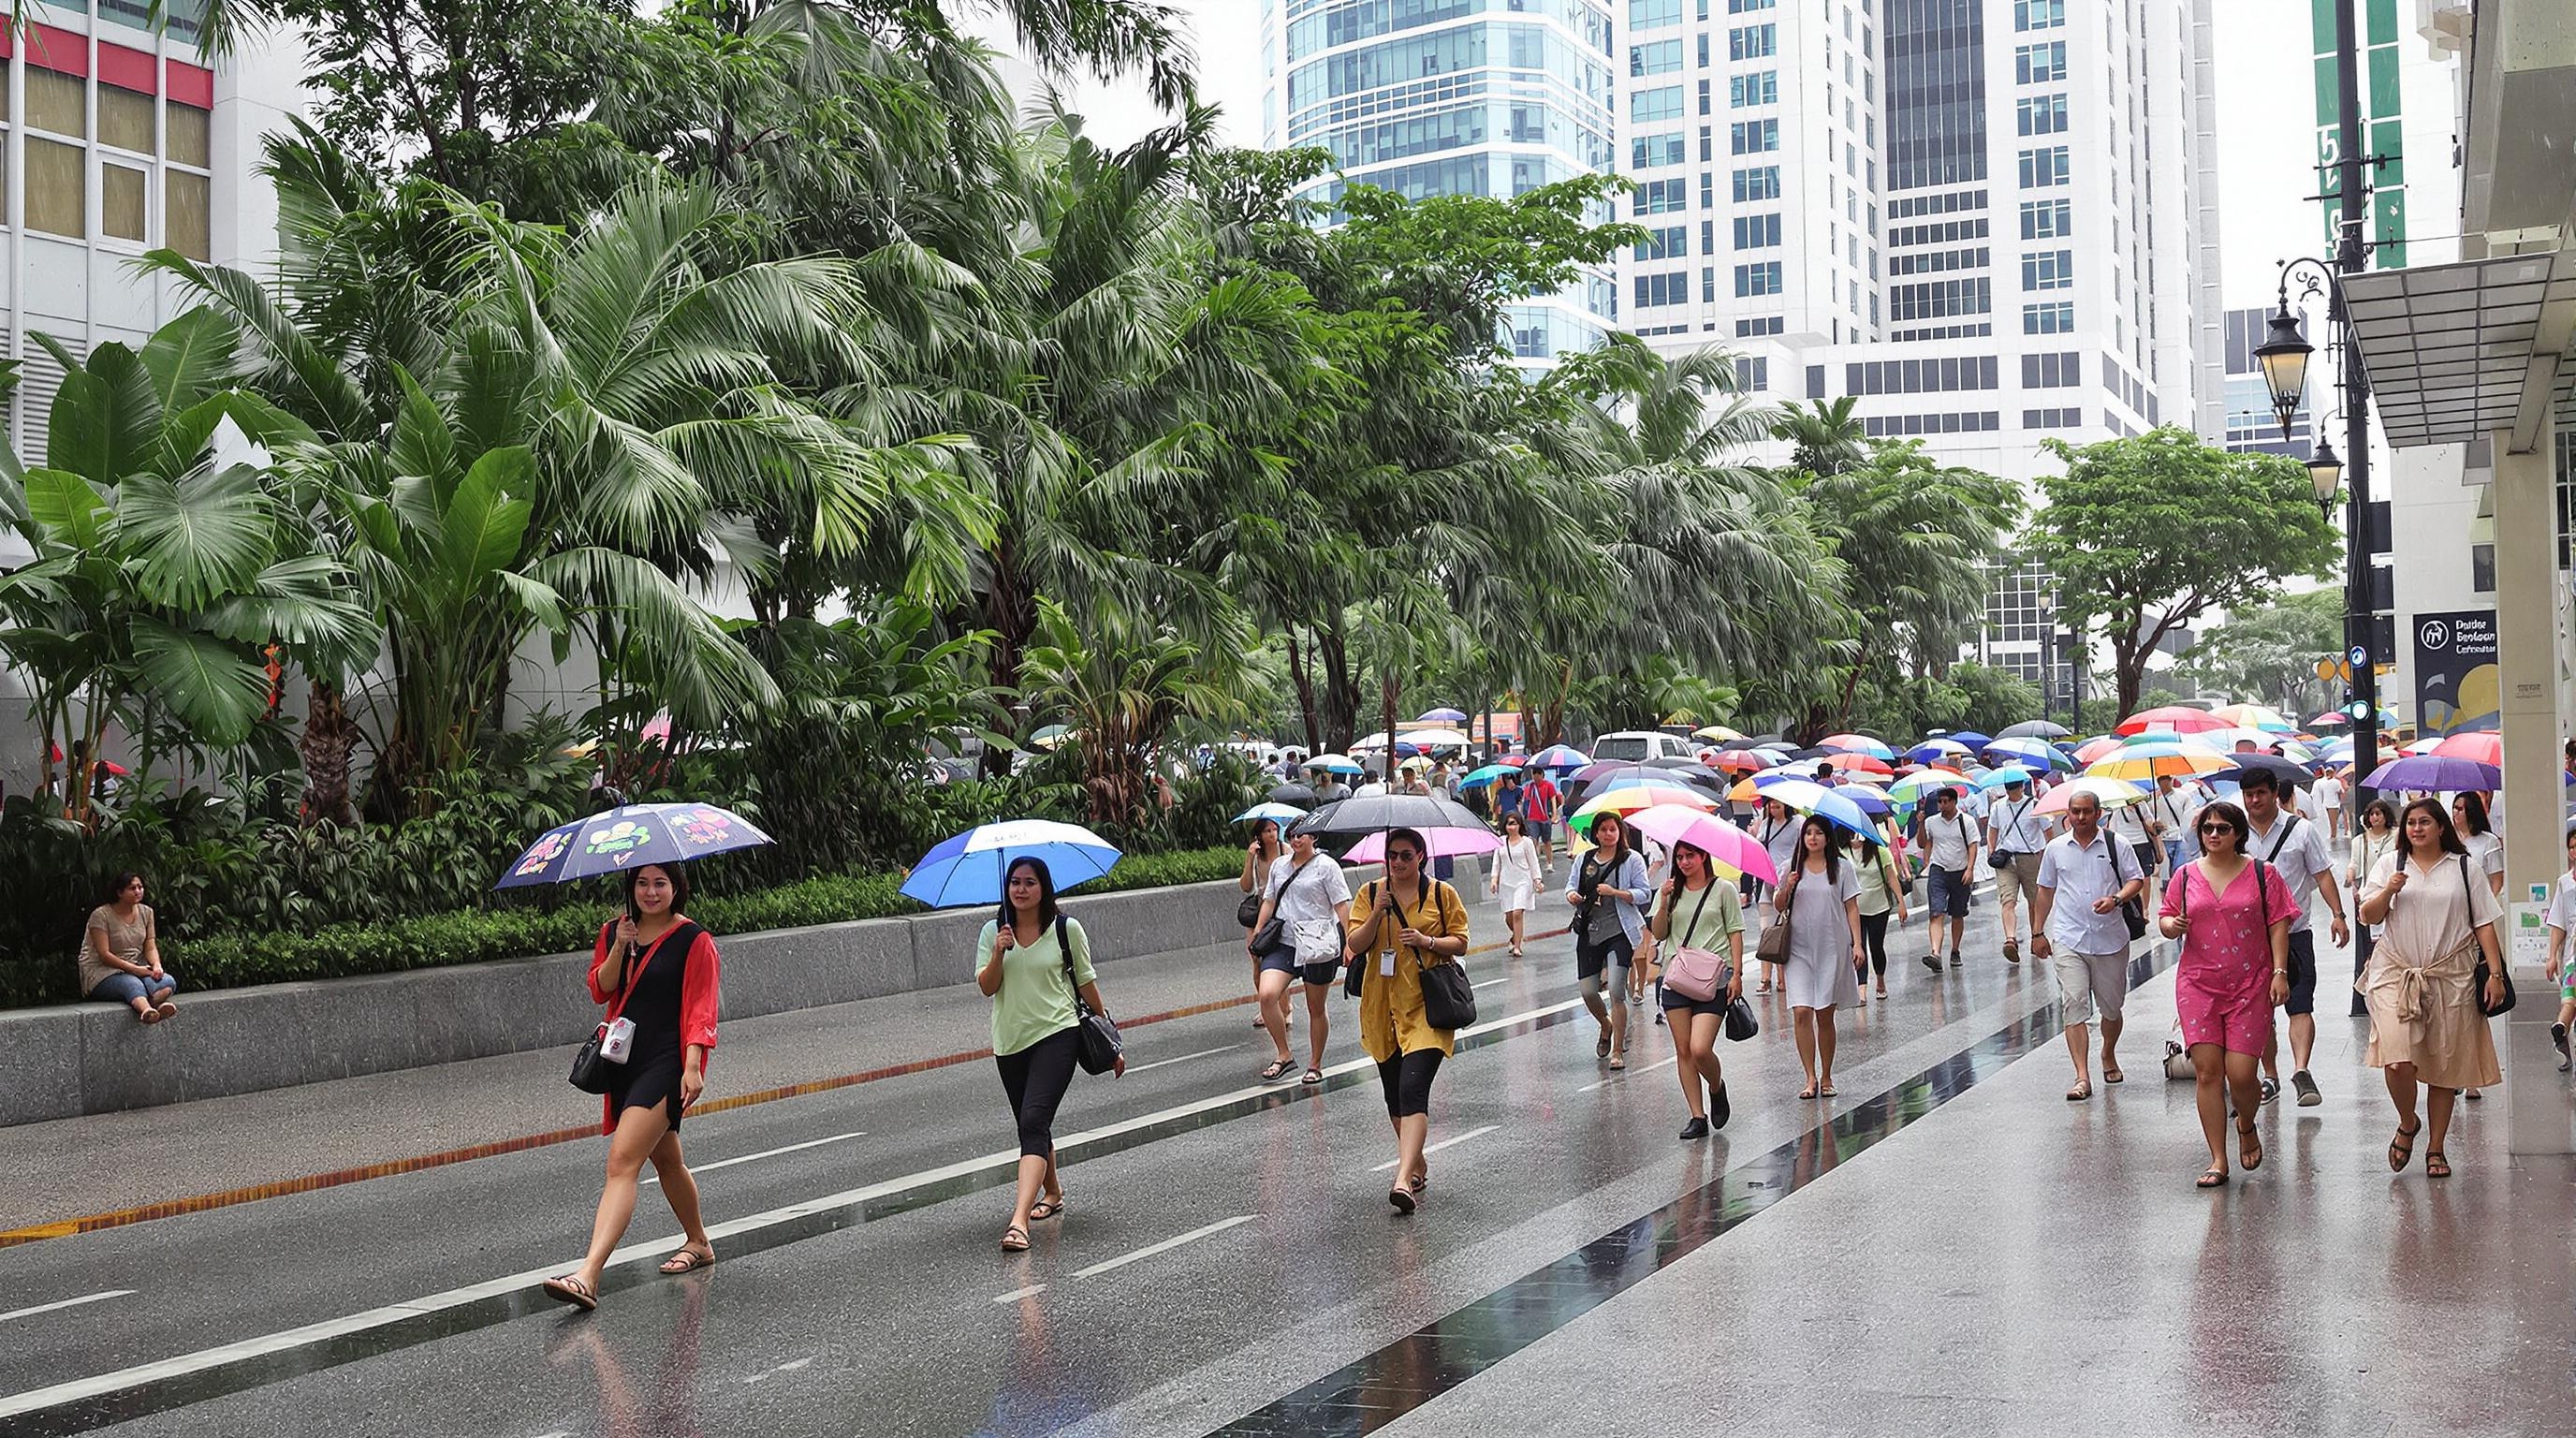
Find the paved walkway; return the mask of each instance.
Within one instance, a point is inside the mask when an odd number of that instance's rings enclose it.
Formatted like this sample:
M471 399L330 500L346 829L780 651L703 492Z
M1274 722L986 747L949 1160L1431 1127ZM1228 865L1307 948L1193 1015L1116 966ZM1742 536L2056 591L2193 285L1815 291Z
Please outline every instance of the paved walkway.
M569 1316L529 1290L576 1253L597 1189L598 1144L570 1141L0 1250L0 1431L160 1434L884 1434L1533 1433L2566 1433L2569 1162L2504 1160L2500 1095L2464 1118L2447 1183L2386 1172L2387 1107L2357 1051L2360 1020L2323 1019L2321 1109L2266 1108L2264 1170L2213 1196L2190 1187L2202 1158L2187 1091L2154 1069L2171 977L2152 975L2135 998L2130 1082L2073 1105L2047 984L2000 961L1981 906L1966 970L1933 976L1912 963L1922 928L1900 935L1893 998L1846 1017L1838 1101L1802 1104L1785 1012L1766 1002L1762 1037L1724 1050L1737 1117L1714 1143L1675 1143L1682 1108L1659 1030L1619 1077L1596 1061L1561 939L1472 960L1488 1021L1439 1079L1430 1203L1411 1221L1388 1215L1384 1110L1343 1023L1324 1093L1253 1083L1263 1046L1240 1007L1188 1013L1137 1030L1128 1079L1079 1081L1058 1127L1074 1207L1022 1257L996 1252L1012 1144L988 1061L929 1067L691 1118L686 1133L725 1261L688 1281L650 1275L673 1239L651 1191L599 1315ZM40 1193L50 1215L138 1194L158 1137L205 1129L201 1190L581 1123L589 1110L546 1055L405 1074L47 1128ZM979 1047L980 998L947 992L727 1027L717 1091L906 1066ZM1240 957L1212 951L1113 967L1117 1008L1181 1011L1240 992ZM0 1176L21 1173L19 1130L0 1133Z

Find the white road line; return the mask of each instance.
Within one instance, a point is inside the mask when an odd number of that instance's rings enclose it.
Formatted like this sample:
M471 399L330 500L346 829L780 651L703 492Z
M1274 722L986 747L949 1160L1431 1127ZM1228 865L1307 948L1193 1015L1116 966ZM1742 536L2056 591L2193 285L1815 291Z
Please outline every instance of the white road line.
M1506 975L1471 984L1471 989L1478 990L1511 982L1515 975Z
M852 1132L812 1140L708 1163L691 1165L690 1170L694 1176L759 1159L796 1152L865 1136L865 1132ZM660 1182L657 1176L642 1180L640 1186L651 1186Z
M0 1313L0 1322L39 1315L133 1294L136 1290L106 1290L72 1298L36 1305Z
M1254 1215L1239 1215L1222 1220L1098 1264L1076 1271L1071 1277L1078 1279L1092 1277L1177 1248L1251 1221Z
M1125 1072L1131 1075L1164 1066L1237 1050L1246 1045L1238 1044L1191 1053L1140 1065L1130 1065Z
M992 1301L996 1304L1007 1304L1028 1298L1046 1290L1047 1284L1039 1283L998 1295Z
M392 1304L0 1398L0 1420L367 1331L528 1289L573 1266L569 1257L563 1261ZM709 1237L721 1239L989 1171L1015 1169L1021 1154L1014 1148L826 1195L710 1226ZM1058 1139L1058 1152L1243 1102L1278 1089L1258 1083ZM1581 1007L1580 999L1569 999L1458 1030L1461 1039L1494 1032ZM607 1262L614 1268L662 1260L685 1236L672 1234L616 1249ZM1376 1069L1365 1056L1328 1067L1327 1077Z
M1586 1093L1596 1091L1622 1079L1654 1071L1675 1063L1676 1057L1668 1057L1665 1059L1639 1068L1627 1070L1612 1074L1599 1081L1581 1087L1576 1091Z
M1426 1157L1496 1130L1500 1125L1485 1125L1426 1147L1423 1151ZM1381 1172L1393 1169L1396 1165L1395 1160L1373 1166L1371 1172Z

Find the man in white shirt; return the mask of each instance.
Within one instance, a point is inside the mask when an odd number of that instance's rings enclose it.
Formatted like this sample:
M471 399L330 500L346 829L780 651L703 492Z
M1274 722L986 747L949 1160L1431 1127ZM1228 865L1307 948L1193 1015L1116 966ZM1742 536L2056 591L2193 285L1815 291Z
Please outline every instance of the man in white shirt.
M1930 916L1931 950L1922 956L1923 965L1938 973L1946 923L1949 941L1949 965L1954 968L1963 966L1961 947L1972 887L1972 877L1980 844L1975 823L1961 811L1958 790L1945 786L1935 792L1935 812L1922 817L1920 826L1929 864L1927 912Z
M2551 983L2561 986L2561 1005L2550 1030L2553 1045L2561 1055L2559 1072L2569 1072L2576 1063L2571 1057L2569 1025L2576 1022L2576 964L2570 964L2566 948L2569 933L2576 928L2576 828L2570 828L2567 838L2568 870L2557 878L2546 919L2549 941L2547 975Z
M2003 931L2003 953L2009 963L2020 963L2018 910L2025 894L2035 895L2041 852L2049 843L2044 820L2034 812L2038 804L2025 781L2017 778L2007 781L2003 797L1991 800L1985 819L1986 843L1995 877ZM2034 897L2034 936L2037 929Z
M2282 811L2279 801L2280 778L2266 768L2241 770L2239 797L2252 827L2244 842L2247 853L2277 868L2300 907L2288 937L2289 993L2286 1003L2294 1068L2292 1079L2300 1106L2316 1106L2322 1101L2308 1067L2315 1039L2314 1007L2317 967L2309 913L2321 892L2332 915L2331 937L2337 949L2349 943L2349 931L2341 893L2321 827L2309 819ZM2279 1094L2276 1039L2266 1043L2262 1097L2266 1103Z
M2148 880L2125 845L2099 828L2101 813L2097 796L2078 792L2067 804L2069 831L2044 846L2033 891L2033 957L2053 962L2067 1047L2075 1065L2076 1081L2065 1097L2079 1102L2091 1098L2087 1024L2098 1013L2102 1039L2102 1069L2108 1084L2125 1080L2115 1055L2127 985L2130 936L2120 906L2143 895Z

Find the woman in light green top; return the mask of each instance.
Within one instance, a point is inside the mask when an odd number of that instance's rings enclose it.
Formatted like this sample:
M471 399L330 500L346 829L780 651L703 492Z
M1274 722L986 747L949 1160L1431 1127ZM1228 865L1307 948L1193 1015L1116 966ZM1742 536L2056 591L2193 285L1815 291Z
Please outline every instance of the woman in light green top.
M1661 891L1649 926L1650 942L1647 962L1637 967L1641 976L1656 967L1654 961L1686 947L1724 954L1727 962L1722 988L1715 998L1698 1002L1665 987L1660 998L1676 1047L1676 1065L1691 1118L1678 1134L1684 1142L1701 1138L1726 1124L1732 1112L1714 1047L1728 1007L1741 995L1744 923L1737 886L1718 879L1708 854L1693 844L1679 841L1671 849L1672 877Z
M1056 1167L1051 1132L1054 1115L1070 1083L1079 1052L1075 990L1094 1012L1104 1013L1086 934L1080 922L1059 916L1050 872L1044 862L1033 857L1014 860L1008 868L1002 918L986 922L978 938L980 991L995 1000L992 1017L993 1048L1018 1129L1021 1146L1014 1212L1000 1244L1008 1252L1029 1249L1028 1224L1060 1215L1066 1206ZM1112 1072L1124 1075L1123 1055Z
M1886 984L1888 915L1892 909L1901 928L1908 920L1907 885L1901 882L1893 859L1880 845L1857 833L1846 836L1847 846L1858 851L1850 856L1860 875L1859 913L1869 958L1875 976L1874 995L1882 999L1887 996Z

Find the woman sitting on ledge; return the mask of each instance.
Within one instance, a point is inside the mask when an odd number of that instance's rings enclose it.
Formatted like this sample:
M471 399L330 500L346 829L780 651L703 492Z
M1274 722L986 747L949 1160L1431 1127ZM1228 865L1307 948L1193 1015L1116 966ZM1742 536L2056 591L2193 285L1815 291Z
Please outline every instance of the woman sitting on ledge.
M81 991L87 998L129 1005L143 1024L156 1024L178 1012L170 997L178 984L160 960L154 911L142 902L147 887L140 873L116 874L107 892L107 900L90 913L77 961Z

